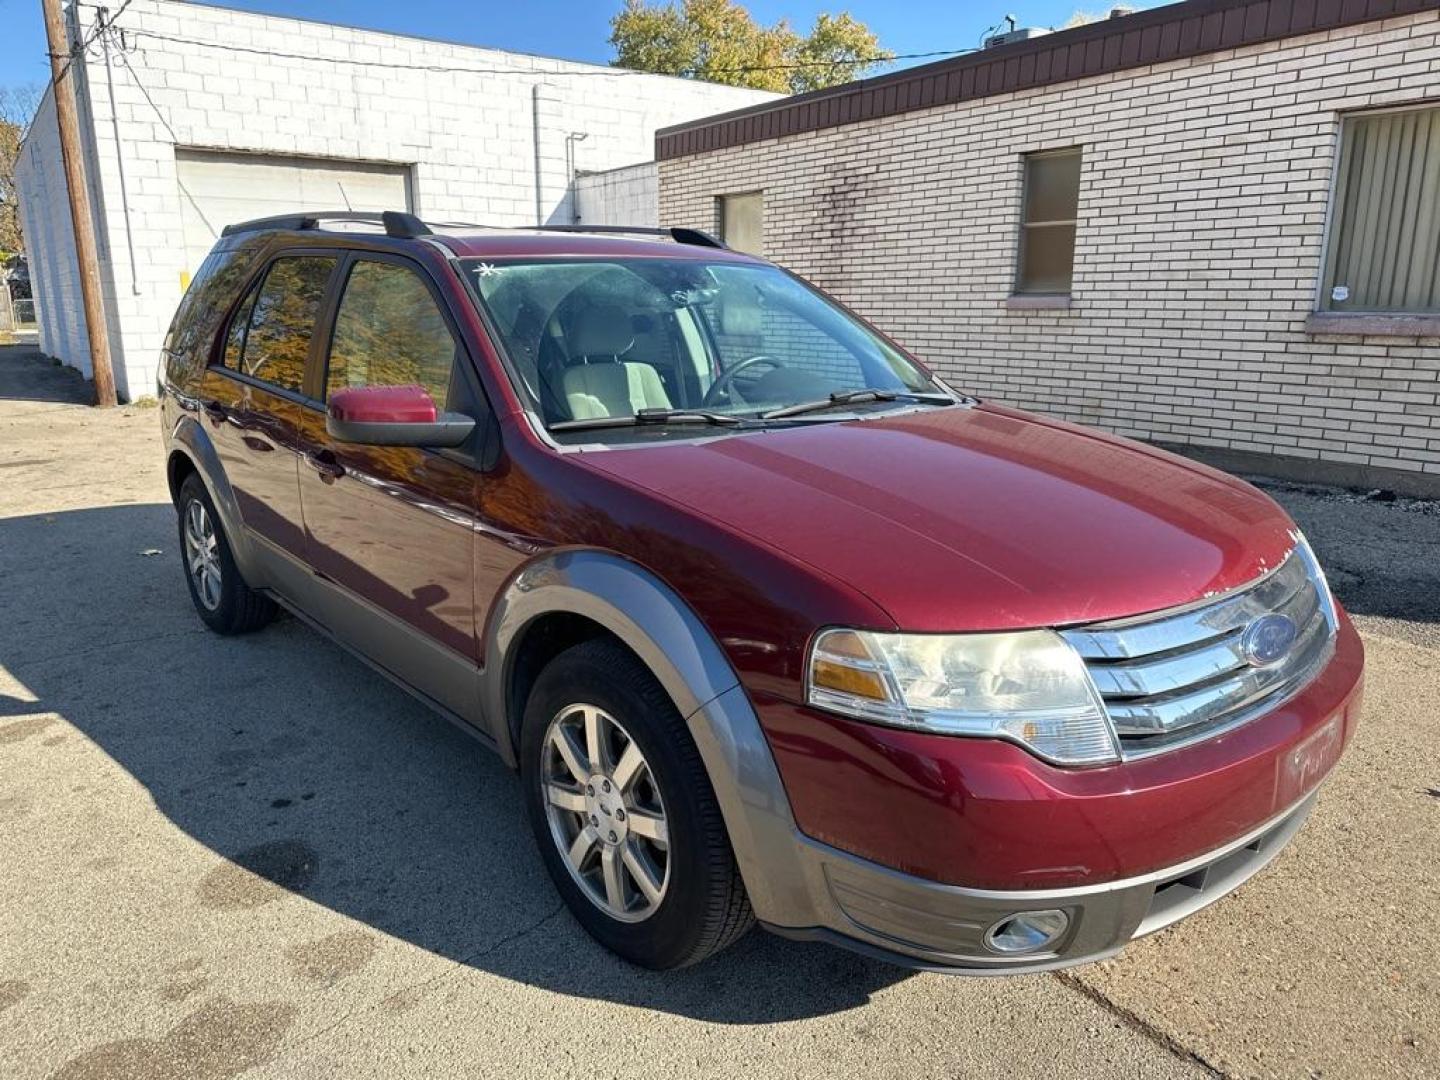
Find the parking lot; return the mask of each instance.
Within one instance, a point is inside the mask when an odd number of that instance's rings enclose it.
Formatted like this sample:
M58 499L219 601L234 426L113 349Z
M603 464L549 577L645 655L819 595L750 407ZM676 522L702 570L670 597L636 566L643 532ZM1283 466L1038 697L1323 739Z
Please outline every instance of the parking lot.
M1271 488L1308 532L1363 633L1369 657L1366 721L1303 832L1267 872L1205 913L1129 948L1118 960L1054 975L982 981L907 972L819 945L794 944L757 932L711 964L662 976L627 967L590 942L561 907L534 852L513 776L485 750L292 618L250 638L222 639L205 632L191 608L180 570L154 409L88 410L79 377L22 348L0 348L0 1063L4 1076L81 1078L281 1076L950 1076L1132 1076L1437 1077L1440 1062L1440 506L1291 487Z

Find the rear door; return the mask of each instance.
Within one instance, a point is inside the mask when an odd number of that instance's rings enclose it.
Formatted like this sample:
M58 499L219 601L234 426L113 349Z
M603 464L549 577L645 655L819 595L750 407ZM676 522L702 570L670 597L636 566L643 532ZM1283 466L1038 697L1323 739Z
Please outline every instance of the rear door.
M297 467L300 444L300 421L307 365L312 351L318 349L314 331L339 260L335 254L287 252L270 262L230 318L219 363L210 365L202 379L199 393L207 426L235 496L245 530L263 541L261 556L271 563L278 557L302 558L306 547L300 503Z
M327 434L322 401L340 388L418 384L427 390L439 408L479 417L485 411L465 371L469 366L449 313L423 268L405 257L367 253L351 256L341 270L342 280L315 396L323 400L303 409L300 484L309 563L338 588L332 598L331 629L378 663L453 712L474 721L478 702L474 578L476 469L470 448L455 451L343 443Z

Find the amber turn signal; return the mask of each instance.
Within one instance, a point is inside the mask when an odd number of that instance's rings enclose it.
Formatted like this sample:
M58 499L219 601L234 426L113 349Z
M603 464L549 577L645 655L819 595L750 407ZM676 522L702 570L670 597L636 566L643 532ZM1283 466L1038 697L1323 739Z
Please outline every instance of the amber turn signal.
M811 671L812 684L817 687L876 700L883 701L888 697L883 679L877 671L858 668L821 656L816 656Z

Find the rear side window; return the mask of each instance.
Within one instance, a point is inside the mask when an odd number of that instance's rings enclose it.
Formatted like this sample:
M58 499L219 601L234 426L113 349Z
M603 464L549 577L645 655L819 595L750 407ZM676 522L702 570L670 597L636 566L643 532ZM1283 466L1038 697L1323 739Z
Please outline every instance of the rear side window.
M350 387L421 385L441 409L446 407L458 346L427 286L415 272L393 263L360 260L353 265L337 312L327 371L326 394Z
M199 372L211 358L211 349L225 313L232 305L236 295L253 270L258 253L256 245L243 245L212 252L202 264L181 302L165 340L164 349L169 355L168 368L172 382L178 385Z
M336 259L324 256L291 256L279 258L272 264L258 290L245 303L232 324L226 347L226 366L286 390L302 392L305 368L316 321ZM242 326L240 341L236 341L235 326Z
M200 298L207 290L217 268L232 255L228 252L212 252L205 259L182 298L175 315L165 341L164 350L174 353L187 351L194 343L202 308Z

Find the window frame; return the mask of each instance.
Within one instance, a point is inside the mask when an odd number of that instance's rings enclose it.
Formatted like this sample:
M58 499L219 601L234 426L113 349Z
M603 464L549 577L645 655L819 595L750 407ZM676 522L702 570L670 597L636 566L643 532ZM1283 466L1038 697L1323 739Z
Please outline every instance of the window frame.
M1376 324L1365 332L1381 335L1397 333L1407 337L1418 333L1431 334L1440 329L1440 310L1417 310L1398 308L1333 307L1330 298L1339 252L1338 243L1341 227L1343 176L1349 161L1346 151L1347 125L1354 121L1413 112L1440 112L1440 97L1390 106L1352 109L1337 112L1333 134L1334 139L1319 260L1311 309L1312 332L1327 333L1348 332L1337 328L1348 322L1363 321ZM1424 327L1408 325L1422 320L1429 325Z
M1069 145L1020 153L1019 180L1020 195L1018 221L1015 242L1015 266L1010 295L1015 298L1069 298L1073 296L1076 264L1075 250L1078 246L1080 195L1084 172L1084 144ZM1079 161L1076 183L1075 217L1071 219L1059 219L1031 222L1028 218L1031 199L1030 162L1038 158L1073 156ZM1062 290L1046 290L1027 288L1025 278L1025 256L1029 229L1034 228L1072 227L1076 241L1072 245L1069 286Z

